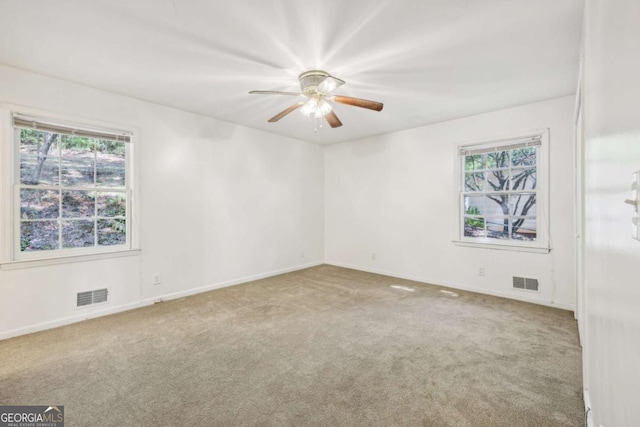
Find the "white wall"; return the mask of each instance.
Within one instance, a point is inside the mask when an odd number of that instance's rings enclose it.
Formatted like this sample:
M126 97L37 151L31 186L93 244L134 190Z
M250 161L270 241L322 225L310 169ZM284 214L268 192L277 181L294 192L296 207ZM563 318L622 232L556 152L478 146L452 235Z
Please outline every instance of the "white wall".
M165 298L321 262L325 256L332 263L568 308L574 307L572 225L572 96L323 148L318 146L234 125L193 114L6 67L0 65L0 101L48 111L139 128L140 137L135 146L139 157L141 255L136 256L13 270L0 270L0 337L11 336ZM551 254L500 251L454 246L451 241L456 218L454 165L456 144L545 127L551 128ZM75 291L110 286L112 299L109 305L75 310ZM511 275L540 278L540 295L511 290ZM161 273L162 285L150 285L154 273ZM477 276L479 266L485 268L486 276Z
M630 196L631 173L640 169L640 56L637 51L640 38L640 3L636 0L587 0L585 12L584 52L585 56L583 113L585 146L585 274L586 332L583 336L585 376L591 400L594 426L613 427L628 427L640 425L639 397L640 373L640 242L631 238L631 223L632 207L622 202Z
M199 288L243 281L250 278L321 262L323 257L323 147L254 130L185 112L6 67L0 66L0 102L21 105L48 111L139 128L141 137L134 144L140 160L139 169L140 230L141 254L136 256L13 270L0 270L0 338L44 328L95 315L101 312L148 303L156 298L192 292ZM75 291L110 286L112 300L108 306L75 310ZM151 283L153 273L161 273L162 283L153 287Z
M575 303L573 230L573 128L574 95L557 99L331 146L325 150L325 258L328 263L404 277L567 308L573 308ZM461 143L484 140L503 135L523 133L538 128L550 128L550 215L552 251L548 254L518 252L454 246L453 242L457 220L455 164L457 160L455 147ZM539 278L541 294L512 290L512 275ZM485 268L485 277L478 276L479 267Z

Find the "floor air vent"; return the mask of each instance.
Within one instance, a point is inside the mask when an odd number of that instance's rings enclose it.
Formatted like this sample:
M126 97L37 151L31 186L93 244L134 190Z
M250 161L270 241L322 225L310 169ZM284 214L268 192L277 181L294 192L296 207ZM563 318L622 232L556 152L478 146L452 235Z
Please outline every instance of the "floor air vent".
M104 303L108 302L108 289L106 288L94 290L81 292L77 292L77 307L82 307L95 304Z
M538 279L519 277L513 276L513 288L516 289L534 291L539 291L539 284Z

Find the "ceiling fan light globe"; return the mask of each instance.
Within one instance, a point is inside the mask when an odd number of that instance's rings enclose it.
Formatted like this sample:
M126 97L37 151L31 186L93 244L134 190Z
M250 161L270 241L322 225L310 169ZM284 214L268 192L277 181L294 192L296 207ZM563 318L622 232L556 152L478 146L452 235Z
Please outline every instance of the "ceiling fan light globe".
M323 99L314 98L310 98L301 108L301 113L308 117L322 118L330 112L332 111L332 106L327 102Z
M308 117L309 117L316 112L318 106L318 102L316 98L309 98L307 102L302 106L300 110L302 114Z
M316 112L316 117L323 117L327 114L332 111L332 107L329 103L324 100L320 100L317 105Z

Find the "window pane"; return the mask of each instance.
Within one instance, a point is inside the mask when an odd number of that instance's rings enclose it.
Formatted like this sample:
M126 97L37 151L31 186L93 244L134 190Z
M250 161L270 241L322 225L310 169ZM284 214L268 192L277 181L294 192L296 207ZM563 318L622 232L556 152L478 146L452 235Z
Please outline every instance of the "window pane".
M61 182L63 186L94 186L94 165L95 161L94 146L94 140L90 138L75 137L67 135L62 135L61 146Z
M465 217L464 228L464 237L485 237L485 221L483 217Z
M62 191L62 216L66 218L83 217L95 217L95 192L91 191Z
M63 221L62 238L62 244L63 248L68 248L89 247L94 246L94 220L71 220L69 221Z
M20 189L20 215L21 219L35 219L58 218L59 214L59 194L57 190Z
M98 244L102 246L118 245L126 243L126 222L122 219L116 219L110 220L102 219L97 221L98 225Z
M511 195L509 203L509 211L510 215L519 216L536 216L536 194L520 194L518 195Z
M100 140L97 144L97 185L103 187L125 187L125 142L104 141Z
M33 156L21 155L20 160L20 183L27 185L58 185L59 178L58 173L59 170L58 157L52 156Z
M521 148L512 150L512 166L535 166L537 158L537 151L536 147L528 147L526 148Z
M49 221L22 222L20 229L20 248L21 252L28 252L58 249L58 220Z
M30 129L20 129L20 154L27 156L31 155L36 156L58 156L59 154L58 149L59 135L54 133L46 132Z
M43 132L37 130L29 129L19 129L20 147L20 154L28 154L37 155L40 151L44 141L43 136Z
M483 213L487 216L507 216L509 213L509 196L506 194L496 194L485 197L485 210Z
M93 186L94 178L94 170L93 172L94 165L93 161L87 158L75 157L63 157L61 160L61 184L68 187L79 186Z
M486 163L487 161L487 168L505 168L509 167L509 151L498 151L496 152L488 153Z
M476 191L484 191L484 175L481 171L480 173L465 173L465 191L469 192Z
M517 240L534 241L537 237L537 224L535 218L512 218L512 239Z
M475 155L465 156L465 170L475 170L484 169L485 165L485 156L481 154Z
M124 217L126 214L126 197L125 193L121 193L109 192L110 193L99 192L97 200L98 206L98 216L105 217L116 217L120 216Z
M536 189L537 179L536 168L529 168L525 169L519 168L517 169L512 169L511 183L513 190L529 190Z
M464 205L465 213L473 215L484 215L484 201L485 197L481 195L477 196L464 196Z
M496 239L509 239L509 221L508 217L496 217L492 218L487 218L487 233L486 237Z
M509 172L508 168L503 170L499 170L487 172L487 191L502 191L509 190Z

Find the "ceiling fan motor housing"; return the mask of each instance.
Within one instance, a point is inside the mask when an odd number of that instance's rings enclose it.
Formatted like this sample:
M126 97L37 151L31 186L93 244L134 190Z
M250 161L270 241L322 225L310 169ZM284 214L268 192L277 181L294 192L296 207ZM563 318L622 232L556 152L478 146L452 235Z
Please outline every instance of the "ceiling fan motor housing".
M301 89L303 94L307 95L316 94L317 86L328 77L331 75L324 71L316 70L312 70L303 73L299 75L299 80Z

